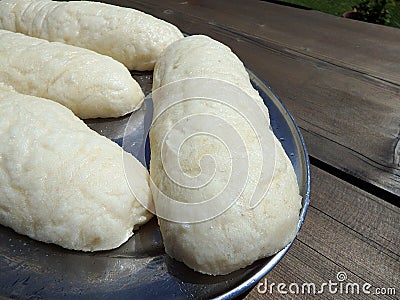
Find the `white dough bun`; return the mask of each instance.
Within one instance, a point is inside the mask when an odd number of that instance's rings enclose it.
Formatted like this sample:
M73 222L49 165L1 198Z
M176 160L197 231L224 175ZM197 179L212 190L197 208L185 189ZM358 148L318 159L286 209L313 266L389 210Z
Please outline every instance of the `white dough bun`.
M149 177L148 172L133 156L125 152L115 143L91 130L69 110L56 102L17 93L10 88L0 84L0 170L0 223L34 239L48 243L53 243L69 249L88 251L106 250L118 247L133 235L133 230L148 221L152 215L137 201L151 202L152 198L148 182ZM129 168L131 176L130 187L125 177L124 167Z
M165 21L131 8L121 7L103 3L87 1L65 1L35 0L1 0L0 5L0 28L52 41L61 42L89 49L111 57L125 65L128 69L141 71L146 70L152 70L159 54L171 43L183 37L182 33L173 25Z
M282 146L276 137L272 136L269 145L265 145L271 152L269 157L275 157L275 172L267 192L255 208L249 207L250 197L257 186L266 186L270 183L266 178L260 177L263 161L258 135L240 114L249 105L268 113L267 109L258 93L251 85L248 74L239 58L226 46L206 36L190 36L174 43L162 53L155 67L153 90L181 80L198 77L218 80L222 80L242 89L249 97L232 110L225 105L208 100L183 101L167 110L153 125L150 132L151 152L150 174L154 184L151 190L159 190L174 200L184 203L199 202L210 199L224 189L231 175L230 154L212 135L193 135L182 145L174 143L168 134L180 120L187 120L186 126L178 134L184 135L192 130L190 120L194 115L204 114L221 118L229 122L243 139L249 154L248 178L245 188L235 203L220 215L205 221L196 223L183 223L158 217L166 252L172 257L199 272L216 275L226 274L249 265L258 259L272 255L286 246L295 238L301 204L301 197L294 169ZM212 156L216 166L213 178L207 186L198 189L188 188L171 179L165 167L173 163L167 155L163 156L161 151L168 151L179 156L179 168L193 178L203 171L199 163L204 156ZM254 124L269 131L269 118L250 120ZM161 98L154 105L156 111L162 103ZM153 198L157 207L163 198ZM247 180L243 178L237 178L236 183Z
M0 29L0 82L13 87L17 92L53 100L69 108L80 118L103 118L123 116L139 108L144 100L144 95L139 85L133 78L125 66L111 58L86 49L60 43L48 41Z

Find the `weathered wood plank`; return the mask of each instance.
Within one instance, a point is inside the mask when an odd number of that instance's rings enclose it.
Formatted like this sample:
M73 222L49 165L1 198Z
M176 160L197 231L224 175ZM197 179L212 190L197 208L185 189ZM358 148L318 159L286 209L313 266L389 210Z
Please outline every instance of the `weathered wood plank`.
M216 26L223 26L236 32L262 39L276 45L280 48L287 48L300 53L306 56L310 56L375 76L385 80L400 84L399 47L399 29L345 19L311 10L303 10L261 1L252 0L214 1L208 0L186 1L167 0L154 6L156 9L161 7L166 9L155 13L159 16L170 15L176 13L183 13L187 16L200 19ZM151 8L155 2L127 0L145 8Z
M397 82L400 71L398 60L400 56L400 30L348 20L318 13L313 11L306 11L255 1L237 1L232 2L208 1L164 1L113 0L109 2L137 8L172 22L186 32L206 34L230 46L249 67L266 80L282 99L293 115L301 128L310 154L324 162L394 194L400 195L400 86ZM345 34L352 41L339 43L339 39ZM371 48L371 44L385 46ZM362 66L366 66L367 70L362 70ZM343 49L350 54L346 56ZM321 25L324 30L318 31Z
M312 166L313 175L312 176L313 181L312 186L313 192L312 207L355 232L360 233L365 240L365 243L369 244L373 247L382 247L386 249L386 254L396 259L400 258L400 208L394 206L381 199L376 197L334 177L323 171Z
M347 183L340 180L317 168L312 167L312 186L311 205L302 229L298 238L283 260L260 282L264 284L266 278L268 284L282 282L286 284L295 283L301 287L301 283L314 283L318 289L321 284L328 281L339 282L336 277L339 272L346 272L347 278L343 283L357 283L361 288L364 283L372 284L370 289L372 293L377 287L386 288L395 287L398 297L400 282L400 209L358 189ZM344 292L330 293L327 286L324 293L315 298L320 299L351 299L365 299L366 295L361 292L350 296ZM255 287L246 298L251 299L280 299L282 295L278 293L275 286L274 293L260 294ZM395 296L372 295L371 299L396 299ZM310 295L306 293L298 296L302 299L309 299Z

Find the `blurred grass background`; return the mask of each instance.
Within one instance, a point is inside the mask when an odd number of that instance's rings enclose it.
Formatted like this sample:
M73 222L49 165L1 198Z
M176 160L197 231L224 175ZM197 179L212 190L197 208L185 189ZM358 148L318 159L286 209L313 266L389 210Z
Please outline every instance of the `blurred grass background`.
M338 16L342 16L343 13L347 11L351 11L353 7L359 4L361 0L281 0L279 1L272 1L270 2L286 3L291 4L296 7L296 6L300 6L306 8L320 11L326 13ZM396 3L387 6L390 16L390 21L387 25L394 27L400 28L400 2L394 2Z

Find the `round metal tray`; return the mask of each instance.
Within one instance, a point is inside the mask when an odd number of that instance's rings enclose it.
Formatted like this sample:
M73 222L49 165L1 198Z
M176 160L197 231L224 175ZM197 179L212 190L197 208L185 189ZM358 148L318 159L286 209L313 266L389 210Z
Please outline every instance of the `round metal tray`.
M114 297L118 299L187 299L212 298L227 299L237 296L253 286L274 267L289 249L289 245L273 256L259 260L250 266L224 276L208 276L193 271L183 264L172 259L165 254L156 218L153 218L150 222L140 228L128 242L115 250L90 253L66 250L55 245L42 243L16 233L11 229L0 226L0 295L19 298L59 298L65 296L69 298L107 298ZM303 203L297 230L300 230L309 203L310 181L309 161L303 139L291 115L281 102L264 81L249 71L252 84L259 92L270 112L271 125L275 134L281 142L295 169ZM93 129L122 145L126 125L130 116L116 119L86 120L87 124ZM151 112L149 103L145 103L141 109L134 114L138 124L134 131L145 126ZM152 77L150 71L131 74L139 82L146 93L150 92ZM139 141L132 149L133 154L149 160L149 146L144 148ZM137 136L132 139L139 139L144 137ZM145 149L145 153L140 153L141 149Z

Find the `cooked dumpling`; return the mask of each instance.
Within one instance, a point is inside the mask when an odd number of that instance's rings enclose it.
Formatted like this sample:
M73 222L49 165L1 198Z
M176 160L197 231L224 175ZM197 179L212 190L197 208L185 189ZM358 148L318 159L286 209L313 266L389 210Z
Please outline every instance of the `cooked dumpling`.
M0 82L13 87L18 92L25 94L46 98L60 103L72 110L76 115L82 118L117 117L127 114L139 108L143 101L144 95L138 83L134 80L125 66L111 58L86 49L26 36L22 34L4 30L0 30Z
M182 33L172 24L134 9L115 6L109 4L86 1L79 1L61 2L45 0L2 0L0 4L0 28L17 32L51 41L61 42L85 48L107 55L122 63L130 70L149 70L153 69L157 56L171 43L183 37Z
M282 146L271 131L269 144L265 145L275 166L273 177L268 179L261 170L264 162L258 132L254 132L251 124L266 131L270 130L268 117L258 119L256 112L268 113L259 95L252 87L247 73L242 63L226 46L206 36L190 36L174 43L162 53L155 67L153 87L155 118L150 132L151 154L150 175L153 183L151 187L166 252L171 256L199 272L216 275L229 273L252 263L258 259L272 255L284 247L294 239L299 218L301 199L294 169ZM246 183L236 201L230 207L216 215L211 214L202 221L198 219L193 222L188 219L179 218L179 213L191 214L186 209L187 204L204 202L216 196L227 187L233 189L232 184L240 184ZM246 101L232 103L233 109L223 102L211 100L213 92L224 95L212 81L207 79L222 80L219 87L229 95L233 87L240 88L246 95ZM186 97L196 84L187 83L191 88L179 88L179 81L197 77L201 77L197 83L203 90L211 92L209 96L190 99ZM231 172L235 167L236 157L248 154L248 170L238 170L247 173L247 178ZM184 178L188 182L201 177L202 172L212 178L202 186L199 184L195 187L180 183L178 179ZM270 185L256 207L249 205L255 189ZM173 209L175 218L163 215L167 198L183 204ZM240 151L233 147L229 148L229 139L236 134L243 140L245 151ZM202 134L202 129L209 128L227 139L226 144L222 143L212 134ZM254 116L246 120L240 113L254 106ZM164 103L175 98L182 99L169 106ZM208 212L192 211L193 215L202 215L207 216ZM235 195L229 190L226 197L234 199ZM211 212L218 203L214 203L207 207ZM222 126L225 121L232 125L228 128ZM211 156L214 161L206 160L207 156ZM164 88L170 92L158 92ZM183 175L177 176L179 170ZM210 166L214 169L208 172ZM202 119L205 114L208 118Z
M124 151L115 143L91 130L69 110L56 102L18 93L0 84L0 173L0 224L10 227L17 232L43 242L56 244L69 249L92 251L116 248L129 239L136 227L147 222L153 216L139 203L151 203L152 199L148 181L148 171L132 156ZM130 184L129 186L123 169L126 169Z

